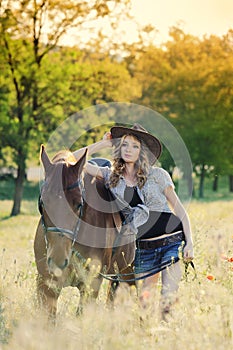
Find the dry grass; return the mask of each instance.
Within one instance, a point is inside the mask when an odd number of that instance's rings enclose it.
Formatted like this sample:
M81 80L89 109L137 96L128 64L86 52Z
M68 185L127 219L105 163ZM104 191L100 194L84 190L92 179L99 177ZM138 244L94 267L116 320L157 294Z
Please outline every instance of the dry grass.
M233 348L233 290L232 286L233 268L233 262L226 259L233 257L233 236L232 223L233 201L225 202L200 203L192 202L188 210L192 222L196 256L195 261L198 277L193 281L193 271L189 270L188 280L183 279L180 285L179 296L179 301L174 307L174 311L169 323L165 324L159 321L158 308L160 285L156 287L154 299L150 301L147 310L141 309L136 297L135 290L130 292L126 286L122 286L118 293L114 309L108 309L105 303L106 282L102 287L99 299L94 303L87 306L82 317L76 318L75 312L78 301L78 293L75 288L68 288L64 289L60 298L58 315L56 327L49 327L36 308L35 295L35 277L36 271L33 254L33 238L38 218L34 215L25 215L0 221L0 349L46 350L55 349L77 350L94 349L146 349L173 350L179 349L199 350L220 349L229 350Z

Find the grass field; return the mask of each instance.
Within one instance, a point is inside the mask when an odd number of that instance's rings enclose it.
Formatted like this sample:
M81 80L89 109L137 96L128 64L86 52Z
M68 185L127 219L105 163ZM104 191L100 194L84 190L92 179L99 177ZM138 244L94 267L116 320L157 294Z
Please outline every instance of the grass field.
M154 298L148 301L148 309L142 309L139 304L134 290L129 291L125 284L119 289L114 309L107 308L105 301L107 283L103 284L100 295L96 303L90 304L80 318L75 317L75 312L78 301L78 291L74 288L67 288L63 290L59 302L58 318L56 327L49 327L36 307L35 290L36 270L33 253L33 240L36 227L39 217L36 200L35 187L31 185L22 206L22 214L16 217L9 217L12 201L7 198L0 201L0 336L0 349L45 350L55 349L78 350L96 349L100 350L141 349L177 350L184 349L193 350L208 349L218 349L229 350L233 348L233 229L232 221L233 198L229 197L208 202L192 200L188 208L193 230L193 235L195 247L195 264L198 277L193 281L194 273L190 268L187 280L183 279L180 285L178 303L174 306L173 315L168 323L161 323L159 319L158 306L159 300L160 282L156 288Z

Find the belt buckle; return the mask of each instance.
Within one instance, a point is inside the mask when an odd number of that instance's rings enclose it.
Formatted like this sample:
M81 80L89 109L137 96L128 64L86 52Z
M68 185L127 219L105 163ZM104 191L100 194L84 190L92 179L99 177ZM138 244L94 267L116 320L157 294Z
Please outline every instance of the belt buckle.
M169 241L166 236L164 239L160 239L162 240L161 245L162 246L166 246L168 243Z

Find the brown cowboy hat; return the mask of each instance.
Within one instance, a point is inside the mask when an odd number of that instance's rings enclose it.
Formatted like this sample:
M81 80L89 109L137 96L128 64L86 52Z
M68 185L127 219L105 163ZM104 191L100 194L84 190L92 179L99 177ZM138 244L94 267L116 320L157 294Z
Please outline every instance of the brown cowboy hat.
M152 135L138 123L135 123L131 128L120 126L115 126L110 129L111 133L113 139L118 138L120 138L125 135L131 135L136 136L139 140L143 140L146 145L150 151L149 154L149 159L151 164L154 164L159 157L160 157L162 150L162 146L160 142L157 138Z

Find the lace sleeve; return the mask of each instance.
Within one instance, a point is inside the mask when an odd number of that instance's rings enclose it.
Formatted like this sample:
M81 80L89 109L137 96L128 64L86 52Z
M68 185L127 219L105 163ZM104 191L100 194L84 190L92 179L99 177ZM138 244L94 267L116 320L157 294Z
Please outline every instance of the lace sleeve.
M156 171L154 175L155 179L155 181L159 183L162 193L167 187L172 186L173 188L175 187L170 175L165 169L161 168L156 168Z

